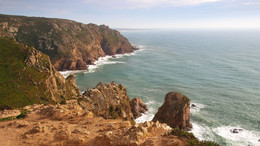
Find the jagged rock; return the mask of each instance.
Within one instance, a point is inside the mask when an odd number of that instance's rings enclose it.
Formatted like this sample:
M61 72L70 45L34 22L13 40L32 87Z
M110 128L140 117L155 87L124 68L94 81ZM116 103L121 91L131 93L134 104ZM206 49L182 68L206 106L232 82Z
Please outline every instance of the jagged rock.
M95 144L96 142L97 146L106 145L127 145L131 146L140 145L147 145L148 143L151 145L155 145L156 141L160 141L162 137L161 136L166 134L171 131L171 128L165 124L164 124L157 122L159 121L155 122L149 121L151 122L147 122L139 124L134 125L126 131L122 132L125 134L118 134L117 136L113 136L116 134L109 133L109 132L102 135L100 135L95 138ZM152 138L154 139L149 139Z
M0 122L0 145L79 145L102 146L117 145L134 146L138 145L145 146L178 146L189 145L190 139L185 136L177 135L172 135L172 128L165 124L158 122L148 122L132 125L131 121L119 119L105 119L101 117L87 115L91 112L84 103L88 102L81 99L76 100L69 100L61 104L53 105L36 104L24 107L29 111L30 111L24 119ZM103 97L105 101L110 98L114 100L114 102L127 103L129 104L129 101L122 100L122 95L125 91L125 87L112 83L108 83L111 85L105 85L100 83L98 88L101 93L109 94L112 97L102 96L99 97ZM115 87L115 91L120 93L121 96L112 98L115 94L111 91L110 87ZM113 98L119 98L116 100ZM92 93L87 95L92 95ZM129 109L130 111L130 104Z
M0 75L5 78L5 82L1 86L1 93L0 100L3 102L0 102L0 110L5 109L10 109L14 108L23 107L27 105L45 103L43 104L53 103L59 103L68 99L81 97L80 92L76 85L75 81L75 77L70 76L66 79L57 71L51 63L50 58L46 55L39 51L31 47L27 47L13 40L5 38L0 38L0 46L6 46L1 48L1 51L6 52L0 54L0 62L5 63L2 65L8 68L8 72L0 72ZM7 56L11 61L5 61Z
M107 55L111 55L128 53L132 52L137 49L131 46L128 40L120 34L120 32L111 29L107 26L103 25L99 26L94 24L84 24L69 20L48 18L16 16L6 15L0 15L0 37L7 37L12 38L19 42L29 46L32 46L46 54L50 56L52 62L57 70L76 70L87 69L87 65L92 63L100 57Z
M165 96L165 100L163 104L158 110L158 111L152 121L158 121L162 123L165 123L173 128L175 128L177 127L181 129L188 130L191 128L192 128L192 126L190 122L190 102L189 98L180 93L176 92L170 92Z
M95 88L91 89L88 89L84 94L83 92L84 99L83 97L84 102L88 103L86 109L88 109L94 113L96 115L102 116L104 118L116 119L118 118L130 120L134 122L133 119L133 115L131 111L130 103L130 99L127 94L126 88L120 84L117 84L113 82L105 84L99 83L98 83Z
M191 107L198 107L194 104L191 104Z
M49 118L55 120L63 120L68 118L81 116L85 114L85 112L80 105L79 105L77 100L69 100L63 105L58 105L60 106L54 105L49 105L45 106L43 105L39 107L34 109L33 111L36 111L39 115L48 117Z
M141 98L137 97L135 98L130 101L131 109L132 112L135 119L141 116L141 113L145 113L148 109L146 105L142 100Z
M21 115L21 111L19 110L2 110L4 111L0 111L0 120L2 118L11 117L15 117L19 115L20 113Z
M239 129L233 128L235 129L230 129L230 132L233 133L239 133L243 131L243 129Z

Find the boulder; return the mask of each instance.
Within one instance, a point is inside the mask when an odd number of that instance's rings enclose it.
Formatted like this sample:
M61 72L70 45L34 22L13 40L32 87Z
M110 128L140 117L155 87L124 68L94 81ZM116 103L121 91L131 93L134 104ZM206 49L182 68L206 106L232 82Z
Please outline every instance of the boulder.
M132 112L135 119L141 116L141 114L146 112L148 109L146 105L142 100L141 98L137 97L135 98L130 101L131 109Z
M184 130L189 130L193 127L192 126L190 122L190 102L189 98L180 93L176 92L170 92L165 96L165 100L163 104L158 110L158 111L152 121L158 121L162 123L166 123L168 125L173 128L177 128L177 127Z

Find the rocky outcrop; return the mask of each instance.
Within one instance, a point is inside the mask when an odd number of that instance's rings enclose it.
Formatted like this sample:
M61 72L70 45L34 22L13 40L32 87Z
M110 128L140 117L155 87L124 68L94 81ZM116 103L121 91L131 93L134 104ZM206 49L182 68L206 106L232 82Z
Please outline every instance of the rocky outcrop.
M148 146L152 146L161 145L161 146L169 144L178 146L179 145L185 144L183 141L177 138L175 139L169 138L166 133L170 133L171 129L170 127L165 124L162 124L157 121L158 122L148 122L137 124L131 127L122 133L118 132L119 133L106 133L102 135L97 136L95 139L95 146L107 145L108 146L112 145L133 146L137 146L141 145ZM114 137L115 134L119 136Z
M12 38L19 42L29 46L32 46L37 49L50 56L52 62L57 70L76 70L87 69L87 65L91 64L95 61L100 57L107 55L121 54L133 52L136 48L131 46L131 45L127 39L121 35L118 31L110 29L109 27L104 25L98 26L94 24L88 24L88 25L69 20L34 17L15 16L7 15L0 15L0 37L7 37Z
M15 117L19 115L20 114L21 114L20 110L2 110L4 111L0 111L0 119L10 117Z
M195 145L218 145L213 143L200 142L192 135L194 134L178 129L179 128L173 129L167 125L159 122L148 122L132 125L130 121L119 119L105 119L96 115L87 109L82 103L82 99L68 100L60 104L53 105L37 104L27 106L22 109L28 111L26 116L23 119L6 121L0 122L0 145L55 145L76 145L99 146L154 146L172 146Z
M137 97L135 98L130 101L131 109L132 112L135 119L141 116L141 114L146 112L148 109L146 105L142 100L141 98Z
M163 104L158 110L158 111L152 121L158 121L162 123L165 123L173 128L178 128L186 130L190 130L192 127L191 123L190 122L190 102L189 98L180 93L176 92L170 92L165 96L165 100Z
M0 44L1 48L0 61L2 63L0 69L0 74L3 79L1 82L0 103L0 109L9 109L21 107L32 104L37 103L42 103L46 104L51 103L59 103L68 99L77 98L80 96L80 92L76 85L74 76L70 76L65 79L54 67L51 63L50 58L46 55L39 51L31 47L27 47L9 39L0 38Z
M89 89L84 93L83 94L83 98L81 104L84 106L96 115L100 116L106 119L123 119L132 121L134 124L134 120L130 105L130 99L127 94L126 88L123 85L114 83L115 82L110 82L112 83L101 84L103 83L98 83L95 88L91 89Z

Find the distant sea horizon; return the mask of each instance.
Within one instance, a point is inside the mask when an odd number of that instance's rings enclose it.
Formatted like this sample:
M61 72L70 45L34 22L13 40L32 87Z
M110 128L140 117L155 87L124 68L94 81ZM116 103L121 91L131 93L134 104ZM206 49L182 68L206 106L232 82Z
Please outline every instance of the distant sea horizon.
M61 73L65 76L72 73L76 75L76 82L79 88L82 92L94 87L99 81L104 83L113 81L125 85L130 98L141 97L148 106L149 111L135 121L142 122L153 119L152 118L164 101L164 96L171 91L176 91L182 93L191 99L191 103L197 107L191 107L191 121L193 125L192 133L201 140L212 140L222 145L260 145L260 58L260 29L234 29L230 30L226 29L188 29L184 30L169 29L165 30L159 29L149 29L123 30L117 29L134 45L141 49L131 54L120 55L116 55L116 58L109 56L103 57L96 61L96 65L91 65L87 71L67 71ZM235 129L243 129L236 133L231 132Z

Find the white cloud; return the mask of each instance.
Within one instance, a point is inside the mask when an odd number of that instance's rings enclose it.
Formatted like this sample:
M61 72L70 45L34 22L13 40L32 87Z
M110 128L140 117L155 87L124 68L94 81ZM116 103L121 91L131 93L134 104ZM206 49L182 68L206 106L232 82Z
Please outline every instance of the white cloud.
M105 0L107 1L99 0L84 0L85 2L90 3L105 5L113 7L130 8L146 8L159 7L176 6L181 6L194 5L198 5L203 3L207 3L221 1L223 0Z
M260 3L260 1L248 1L250 2L246 2L243 4L248 5L259 5Z

